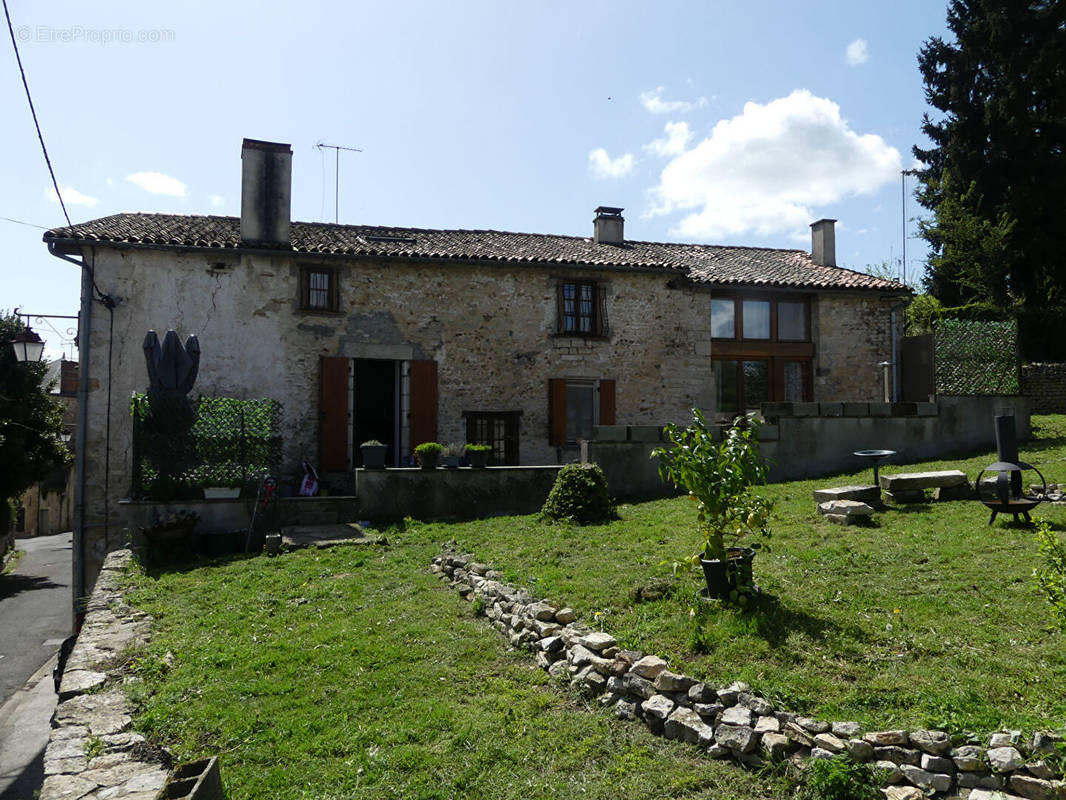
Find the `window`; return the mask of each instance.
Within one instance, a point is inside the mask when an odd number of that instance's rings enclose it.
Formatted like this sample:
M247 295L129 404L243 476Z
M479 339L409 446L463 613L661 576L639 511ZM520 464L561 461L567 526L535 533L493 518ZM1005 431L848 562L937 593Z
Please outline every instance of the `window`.
M711 299L711 337L716 411L726 416L760 409L762 402L773 401L803 402L813 399L812 368L815 351L810 329L810 299L797 295L780 296L717 296Z
M491 466L515 466L519 465L519 426L521 411L490 412L476 411L464 411L463 416L466 420L466 442L471 443L487 444L493 448L489 462Z
M584 439L592 438L594 425L615 425L615 381L604 379L550 379L549 384L549 441L554 446L574 445Z
M335 270L326 268L305 266L300 268L300 310L321 311L331 312L339 310L339 293L337 283L337 274Z
M764 341L788 341L803 342L810 341L809 316L809 303L807 299L784 300L772 298L731 297L717 297L711 299L711 318L712 338L716 339Z
M558 333L567 336L607 336L605 295L606 288L591 281L563 281L558 284Z

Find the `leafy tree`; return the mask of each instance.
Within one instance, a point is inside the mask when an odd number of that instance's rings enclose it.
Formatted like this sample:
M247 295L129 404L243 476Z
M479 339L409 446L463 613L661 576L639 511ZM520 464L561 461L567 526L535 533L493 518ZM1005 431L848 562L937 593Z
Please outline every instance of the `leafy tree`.
M48 394L49 387L45 385L47 367L45 363L32 364L18 362L9 341L25 327L17 317L0 311L0 501L16 498L32 484L44 478L53 470L68 463L69 455L60 438L63 410L62 405Z
M926 287L946 305L951 306L991 299L1003 306L1019 302L1030 306L1066 302L1066 225L1066 194L1060 190L1066 180L1066 4L1050 0L950 0L946 19L955 41L934 37L927 40L917 56L928 102L937 113L924 115L922 129L932 145L913 149L924 165L917 199L934 214L921 228L933 251Z

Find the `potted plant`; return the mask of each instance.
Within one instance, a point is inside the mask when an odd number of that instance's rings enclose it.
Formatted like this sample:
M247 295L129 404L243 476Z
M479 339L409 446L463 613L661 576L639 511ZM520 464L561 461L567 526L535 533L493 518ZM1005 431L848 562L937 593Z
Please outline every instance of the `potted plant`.
M384 469L386 456L388 447L380 441L372 439L362 443L360 446L364 468L369 469Z
M418 445L415 449L415 453L422 469L427 470L432 470L436 468L441 453L444 449L444 446L436 442L425 442Z
M453 469L458 468L460 460L462 459L466 447L464 443L451 442L443 449L443 465L447 468Z
M487 467L488 460L492 452L491 445L475 443L466 445L466 453L469 463L472 468L483 468Z
M697 527L702 544L701 551L687 559L703 568L708 596L740 600L753 591L752 560L762 542L754 541L747 547L739 546L739 542L749 536L769 537L768 519L772 506L770 501L753 493L751 487L766 480L768 466L759 453L757 436L758 422L751 416L739 417L724 431L720 441L716 441L716 430L699 409L693 409L693 423L685 428L671 424L663 428L667 445L655 449L651 455L659 460L659 473L662 478L687 491L690 499L697 503Z
M201 480L205 484L202 489L205 499L233 499L239 497L244 482L243 475L238 471L231 469L227 470L220 466L213 468L207 468L206 473Z

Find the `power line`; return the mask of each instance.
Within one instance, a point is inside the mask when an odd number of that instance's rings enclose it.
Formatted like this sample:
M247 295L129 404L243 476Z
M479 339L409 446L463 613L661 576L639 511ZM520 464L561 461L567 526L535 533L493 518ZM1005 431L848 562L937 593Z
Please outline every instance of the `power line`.
M50 230L45 226L37 225L37 224L4 216L0 216L0 220L6 221L12 223L23 225L43 230Z
M25 72L21 60L13 27L8 7L7 0L2 0L5 15L14 52L31 112L43 153L52 181L58 199L68 226L72 226L72 222L67 212L45 144L30 92Z

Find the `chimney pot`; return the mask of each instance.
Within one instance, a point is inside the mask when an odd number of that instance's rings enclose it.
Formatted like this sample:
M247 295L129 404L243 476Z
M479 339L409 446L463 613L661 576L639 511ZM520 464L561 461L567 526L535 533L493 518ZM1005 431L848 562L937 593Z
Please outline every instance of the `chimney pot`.
M243 244L271 247L291 247L290 229L291 207L291 172L292 150L289 144L269 142L245 138L242 145L242 180L240 233Z
M835 249L835 219L821 219L811 224L812 238L811 258L816 264L826 266L836 266Z
M623 208L601 206L595 209L594 230L594 244L622 244L624 240L624 219L622 215Z

